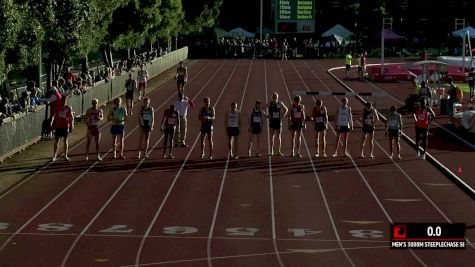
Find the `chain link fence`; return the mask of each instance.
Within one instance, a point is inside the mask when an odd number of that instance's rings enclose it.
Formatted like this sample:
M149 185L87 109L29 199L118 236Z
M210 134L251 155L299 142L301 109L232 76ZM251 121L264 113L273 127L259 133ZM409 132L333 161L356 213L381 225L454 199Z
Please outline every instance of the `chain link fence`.
M16 153L37 142L41 139L42 128L42 124L48 109L44 106L40 106L33 112L23 113L11 118L6 119L0 127L0 162L6 158ZM117 97L125 94L125 82L128 78L128 73L124 73L107 82L101 81L81 95L73 95L68 98L68 104L72 106L75 116L83 115L90 106L92 99L97 98L99 101L99 105L105 104ZM150 78L154 77L179 63L181 61L186 59L188 55L188 47L184 47L154 60L146 65ZM136 70L132 70L133 76L136 77Z

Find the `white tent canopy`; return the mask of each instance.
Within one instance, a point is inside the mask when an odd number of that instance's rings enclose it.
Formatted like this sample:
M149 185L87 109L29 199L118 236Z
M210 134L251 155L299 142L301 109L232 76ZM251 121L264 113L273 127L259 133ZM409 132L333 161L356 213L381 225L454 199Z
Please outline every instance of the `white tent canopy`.
M475 28L469 26L462 29L457 30L452 32L452 36L457 37L464 38L466 32L468 31L470 38L474 38L475 36Z
M337 36L342 38L344 39L348 37L353 33L340 24L337 24L325 32L320 35L323 37L329 37L333 36L338 39Z
M233 29L225 33L224 34L225 37L245 38L251 38L255 36L255 34L247 31L240 27Z

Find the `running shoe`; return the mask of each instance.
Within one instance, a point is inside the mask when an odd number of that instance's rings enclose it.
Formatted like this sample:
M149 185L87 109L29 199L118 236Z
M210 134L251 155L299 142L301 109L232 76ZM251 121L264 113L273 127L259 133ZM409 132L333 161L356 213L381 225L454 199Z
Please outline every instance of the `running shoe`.
M86 155L85 160L88 161L89 159L88 155L87 157Z
M372 158L373 160L374 156L373 154L372 154L370 154L370 158Z
M276 155L280 156L284 156L284 154L280 151L276 153L278 154Z
M141 152L139 152L138 155L138 159L142 158L141 157Z
M323 158L326 158L327 156L325 152L323 155Z
M113 159L116 159L117 157L115 150L113 154Z
M360 158L365 158L365 155L362 153L360 156Z
M393 158L393 154L392 153L389 155L389 159L392 159Z
M169 154L168 157L168 159L174 159L174 156L171 154Z
M302 158L302 155L299 153L297 153L296 156L298 158Z
M205 155L203 152L200 156L201 159L204 159Z
M213 159L213 156L211 155L209 155L208 159L211 160Z
M54 162L58 159L57 158L55 155L52 159L53 163Z
M248 152L248 157L251 157L252 155L252 153L250 149Z
M258 152L256 152L256 156L259 157L262 155Z
M124 155L121 154L119 157L119 159L125 159Z
M399 154L397 158L399 160L402 158L400 154Z
M347 152L345 152L344 156L345 154L345 157L350 157L350 154Z
M66 161L71 161L69 157L67 155L64 157Z
M239 157L238 156L234 156L233 160L234 159L239 159Z
M318 158L320 156L318 152L317 154L314 155L315 158Z
M422 154L420 158L424 160L426 159L426 157L425 153L423 154Z
M102 161L103 160L101 156L99 155L97 155L97 159L98 161Z
M180 145L180 147L185 148L190 147L188 145L183 143L183 144Z
M332 156L333 158L337 157L337 152L335 152Z
M167 157L167 155L165 154L163 154L163 158L166 159Z

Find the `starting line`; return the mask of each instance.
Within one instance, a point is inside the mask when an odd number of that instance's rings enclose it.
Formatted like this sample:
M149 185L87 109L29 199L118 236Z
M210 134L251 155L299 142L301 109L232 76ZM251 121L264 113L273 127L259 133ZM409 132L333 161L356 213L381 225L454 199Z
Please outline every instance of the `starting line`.
M347 92L341 92L321 91L305 91L301 90L303 91L293 91L294 96L299 95L310 95L331 96L376 96L374 97L388 96L388 94L383 92L363 92L359 93Z

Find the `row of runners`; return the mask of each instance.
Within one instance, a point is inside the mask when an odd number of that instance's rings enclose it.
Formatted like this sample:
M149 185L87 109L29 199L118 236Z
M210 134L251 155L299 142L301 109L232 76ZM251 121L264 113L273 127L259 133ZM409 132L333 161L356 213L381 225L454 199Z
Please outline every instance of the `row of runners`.
M290 109L278 99L279 95L275 92L264 110L260 101L256 101L249 117L249 138L248 155L260 156L261 146L261 140L265 119L267 119L270 131L271 145L270 155L283 156L281 149L281 134L283 122L287 117L289 130L291 131L291 156L300 158L301 136L302 130L306 129L306 121L312 121L315 132L316 157L326 157L326 131L328 127L328 114L322 100L317 99L311 115L307 116L300 96L296 96ZM163 151L163 158L173 158L173 147L187 147L186 143L187 119L188 107L193 107L194 103L180 92L175 103L165 110L160 123L160 131L164 134ZM112 137L113 158L124 158L124 145L125 121L132 116L122 104L121 98L115 98L114 106L107 115L107 120L111 122L110 132ZM53 161L57 159L58 143L60 139L64 139L64 157L68 161L68 133L74 128L74 120L72 109L66 102L66 97L63 97L61 106L55 114L52 121L52 125L56 129ZM348 98L343 98L336 112L335 128L337 136L333 157L338 156L339 144L343 145L343 155L349 156L347 145L348 135L353 129L354 121L351 107L348 106ZM211 98L205 98L199 112L201 139L201 158L205 158L205 152L206 140L208 144L208 159L213 159L213 132L216 119L215 109L211 105ZM155 124L154 110L150 103L150 99L145 97L142 101L142 106L137 117L140 125L141 132L138 144L138 157L149 157L149 140ZM240 112L236 103L232 103L231 108L224 117L224 125L228 139L229 157L237 160L238 142L243 126ZM99 130L100 123L104 118L104 111L98 107L98 100L92 100L92 107L88 109L85 116L87 127L86 159L88 160L90 143L94 140L98 160L102 160L99 151L101 134ZM370 158L373 158L375 124L379 119L376 109L372 107L371 103L367 103L363 111L362 122L362 137L360 157L365 158L365 144L369 142ZM416 143L422 142L422 153L418 152L418 156L424 159L427 146L428 126L435 116L433 111L423 101L421 106L414 112L414 119L416 123ZM396 106L391 106L385 129L389 140L390 158L396 153L397 160L401 158L399 142L403 125L401 115L397 113ZM254 141L256 145L253 151Z

